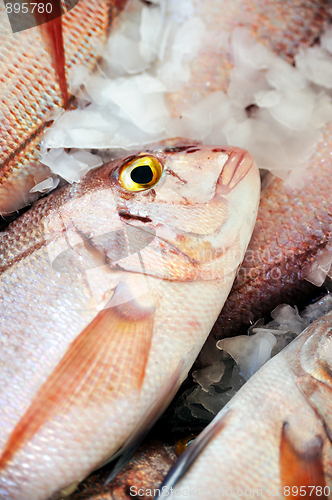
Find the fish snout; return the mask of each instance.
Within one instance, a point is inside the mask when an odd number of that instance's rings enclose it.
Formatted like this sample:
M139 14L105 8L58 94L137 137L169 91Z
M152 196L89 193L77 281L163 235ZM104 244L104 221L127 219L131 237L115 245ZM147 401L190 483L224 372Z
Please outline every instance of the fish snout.
M247 151L243 149L237 147L233 147L229 149L229 154L228 158L225 163L219 176L217 185L219 189L222 188L222 193L227 193L234 189L239 183L247 174L251 168L255 163L253 156Z

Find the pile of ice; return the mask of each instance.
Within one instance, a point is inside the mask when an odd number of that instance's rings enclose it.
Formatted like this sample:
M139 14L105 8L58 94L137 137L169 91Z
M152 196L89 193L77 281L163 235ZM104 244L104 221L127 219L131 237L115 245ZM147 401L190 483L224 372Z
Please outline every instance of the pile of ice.
M297 170L307 166L310 155L321 137L320 128L332 118L331 92L332 86L332 27L322 37L320 46L300 50L294 67L258 43L242 28L237 28L231 33L220 30L220 42L231 55L234 64L227 93L215 91L191 105L178 116L172 116L167 96L191 83L191 68L199 51L207 50L209 35L202 19L197 16L191 0L161 0L150 5L133 0L122 16L107 43L99 69L90 76L83 67L77 67L70 76L72 92L79 97L81 108L63 113L46 134L42 162L54 169L54 153L47 152L47 148L60 149L59 160L64 161L64 148L107 149L132 149L172 137L182 137L213 144L231 144L246 148L254 155L260 167L270 170L285 179L291 171ZM81 160L77 160L79 176L91 167L88 160L83 167ZM61 176L72 182L73 176L61 168ZM70 158L70 170L75 165Z
M214 338L210 336L197 361L203 367L193 372L193 378L197 384L186 392L175 412L180 418L187 419L187 410L189 409L193 418L211 420L220 410L236 393L249 378L269 359L278 353L311 323L328 312L332 309L332 296L328 294L320 300L309 306L300 314L297 309L287 305L279 305L271 314L273 320L265 326L263 319L259 321L249 329L248 335L219 340L216 345Z

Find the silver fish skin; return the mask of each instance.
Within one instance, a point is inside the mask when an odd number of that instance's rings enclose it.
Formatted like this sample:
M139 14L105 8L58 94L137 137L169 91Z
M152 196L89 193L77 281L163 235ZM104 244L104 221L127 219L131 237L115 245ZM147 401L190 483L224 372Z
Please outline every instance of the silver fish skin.
M273 498L331 498L332 486L332 448L331 444L332 430L332 405L331 390L332 342L331 337L332 311L313 323L287 347L263 366L240 390L180 458L165 480L162 498L166 498L168 490L172 487L178 498L185 498L187 490L191 492L191 498L202 499L225 496L234 500L245 496L264 499Z
M79 481L113 454L131 445L164 409L187 374L210 330L228 294L250 238L257 212L260 186L258 170L250 153L234 147L215 147L194 145L141 152L91 171L80 183L64 187L38 202L27 212L11 224L1 238L0 317L0 498L14 500L44 500L68 485ZM148 166L149 162L161 169L161 180L141 191L134 191L129 185L133 180L133 169Z

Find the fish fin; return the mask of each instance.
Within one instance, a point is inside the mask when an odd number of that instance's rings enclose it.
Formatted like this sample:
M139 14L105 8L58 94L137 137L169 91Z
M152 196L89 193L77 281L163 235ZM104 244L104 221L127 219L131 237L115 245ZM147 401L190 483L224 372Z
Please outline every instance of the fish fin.
M171 378L160 391L157 399L145 413L144 417L140 421L128 439L117 453L110 458L106 463L117 458L121 453L121 456L108 476L104 484L107 484L116 477L116 476L131 459L145 437L159 418L164 412L175 395L181 385L180 378L185 360L182 360L173 374Z
M290 437L290 428L289 423L285 422L282 429L280 448L280 478L283 489L289 487L291 495L293 499L319 499L324 499L328 498L324 494L325 480L322 457L323 442L319 435L310 440L304 450L300 451L295 448Z
M331 322L332 314L329 313L320 320L313 335L308 338L303 345L300 355L300 359L301 367L315 379L322 383L331 389L332 387L331 359L332 341L332 335Z
M92 405L103 405L111 399L125 396L129 391L140 390L143 382L150 349L154 320L154 308L143 308L137 304L135 299L121 304L103 309L71 344L67 352L49 377L40 388L28 409L14 429L0 458L0 470L4 468L17 452L41 427L45 422L56 416L64 414L75 407L81 410Z
M163 492L157 497L163 499L170 496L171 487L172 489L188 470L200 454L214 437L225 428L226 425L232 412L231 410L226 410L221 417L216 417L212 422L193 442L180 457L177 461L171 468L159 488Z

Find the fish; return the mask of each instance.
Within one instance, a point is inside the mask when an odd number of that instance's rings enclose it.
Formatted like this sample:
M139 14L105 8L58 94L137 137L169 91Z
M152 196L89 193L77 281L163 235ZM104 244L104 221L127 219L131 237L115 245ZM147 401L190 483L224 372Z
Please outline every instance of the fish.
M303 306L323 292L322 290L306 279L311 265L323 252L331 252L332 216L331 176L332 168L331 154L332 122L325 126L322 139L311 157L309 166L301 184L297 187L288 186L284 181L274 177L262 193L256 225L244 259L236 278L231 292L213 330L213 335L218 338L244 333L251 324L267 315L277 304L286 303L292 305Z
M332 433L331 408L331 335L332 311L313 323L290 344L261 368L240 390L181 456L160 488L160 499L172 494L180 498L190 494L191 498L203 498L217 497L238 498L242 496L264 498L331 498L331 437Z
M207 14L212 25L217 25L221 16L224 25L234 26L239 24L248 26L255 37L262 40L267 46L272 48L291 62L299 46L312 44L324 25L328 21L329 15L328 11L329 5L325 2L318 2L302 1L295 4L291 8L285 9L283 2L275 2L268 4L261 2L255 2L255 10L249 1L238 5L233 2L223 3L222 13L218 7L218 3L209 3L213 15ZM175 93L168 98L179 108L188 101L188 90L194 93L190 94L197 98L197 87L199 87L199 94L222 88L226 91L229 80L228 73L231 66L230 54L225 54L222 65L220 65L220 51L218 45L215 45L216 53L211 60L204 56L195 65L194 76L182 95ZM25 168L33 167L33 162L25 162ZM204 10L206 4L197 2L198 7ZM45 178L50 173L46 168ZM21 197L23 189L18 189ZM8 199L8 191L3 191ZM225 24L225 16L229 16ZM27 204L26 197L23 204ZM16 161L21 161L16 156ZM286 31L287 36L283 36Z
M16 500L43 500L84 478L89 472L133 446L162 412L187 374L206 338L227 296L251 235L257 213L260 188L259 174L252 156L244 150L234 147L201 146L194 144L173 146L138 152L89 172L80 183L65 186L35 203L31 209L10 224L0 239L1 340L0 403L0 497Z

